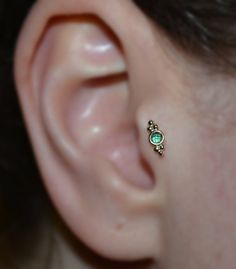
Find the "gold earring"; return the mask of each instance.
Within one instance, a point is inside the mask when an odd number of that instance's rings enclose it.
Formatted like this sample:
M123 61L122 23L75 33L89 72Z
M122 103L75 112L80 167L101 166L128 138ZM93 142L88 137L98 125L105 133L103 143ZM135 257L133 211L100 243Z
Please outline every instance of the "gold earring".
M158 125L153 122L155 121L150 120L148 123L149 125L147 129L150 133L149 138L149 142L154 146L154 151L159 153L161 157L162 156L163 156L165 150L164 141L165 143L165 138L164 133L160 130L159 129Z

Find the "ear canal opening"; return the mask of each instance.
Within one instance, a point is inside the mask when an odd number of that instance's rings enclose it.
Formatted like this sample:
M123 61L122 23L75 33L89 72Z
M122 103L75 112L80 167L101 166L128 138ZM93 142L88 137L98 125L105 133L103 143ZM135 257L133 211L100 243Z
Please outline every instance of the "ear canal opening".
M153 188L157 183L156 181L155 183L154 177L155 179L154 174L150 166L143 156L141 156L140 159L141 167L142 167L145 174L147 174L150 180L150 188Z
M147 161L146 159L142 154L140 150L138 150L138 159L139 165L142 171L143 175L145 175L146 181L148 184L146 186L147 189L153 189L157 183L155 177L153 170L152 170L150 165ZM137 143L139 143L139 133L137 129L138 128L134 128L136 133L137 138ZM148 182L147 180L148 178Z

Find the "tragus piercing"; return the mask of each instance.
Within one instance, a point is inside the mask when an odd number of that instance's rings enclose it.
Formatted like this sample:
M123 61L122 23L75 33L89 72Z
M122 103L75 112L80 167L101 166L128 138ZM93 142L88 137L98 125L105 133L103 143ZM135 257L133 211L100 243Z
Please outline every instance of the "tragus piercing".
M154 151L160 154L160 156L163 156L165 149L164 143L165 139L164 133L160 130L159 129L158 125L154 123L155 122L151 120L148 122L148 126L149 125L147 129L150 133L149 137L149 141L154 147Z

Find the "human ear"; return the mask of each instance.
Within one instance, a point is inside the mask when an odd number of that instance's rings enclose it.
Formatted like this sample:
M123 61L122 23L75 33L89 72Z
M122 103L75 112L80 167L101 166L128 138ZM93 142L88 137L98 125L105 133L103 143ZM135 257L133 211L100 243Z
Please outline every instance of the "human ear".
M16 54L16 81L23 112L32 143L45 185L54 204L64 220L77 237L99 254L108 258L120 260L134 260L159 257L162 247L161 216L164 194L161 180L157 184L154 168L153 153L147 139L148 112L143 104L143 89L136 71L137 50L133 47L141 46L140 33L145 33L145 38L152 43L152 32L147 30L148 21L143 17L130 1L118 1L114 0L98 1L91 0L66 1L58 0L56 1L39 1L32 10L20 37ZM137 22L135 26L130 24L130 20Z

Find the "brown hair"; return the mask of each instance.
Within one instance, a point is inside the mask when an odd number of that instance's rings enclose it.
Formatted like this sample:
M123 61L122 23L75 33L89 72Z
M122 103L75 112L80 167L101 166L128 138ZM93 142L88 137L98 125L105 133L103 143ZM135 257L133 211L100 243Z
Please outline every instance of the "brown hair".
M153 0L134 0L135 3L156 23L161 26L173 42L195 57L212 66L221 65L221 71L231 69L236 67L236 59L235 55L236 45L236 2L232 0Z

